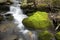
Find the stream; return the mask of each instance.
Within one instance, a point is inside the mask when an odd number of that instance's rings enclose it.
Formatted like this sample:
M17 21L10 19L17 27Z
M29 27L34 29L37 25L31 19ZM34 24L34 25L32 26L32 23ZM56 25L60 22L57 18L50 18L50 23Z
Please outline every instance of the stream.
M18 34L19 33L20 36L21 34L22 38L17 39L20 40L37 40L36 32L35 31L31 31L25 28L25 27L22 23L22 21L23 19L29 17L27 15L23 14L23 12L21 8L20 7L19 0L13 0L13 3L10 7L10 11L6 13L11 13L13 16L15 21L13 22L16 24L18 24L17 27L19 30Z

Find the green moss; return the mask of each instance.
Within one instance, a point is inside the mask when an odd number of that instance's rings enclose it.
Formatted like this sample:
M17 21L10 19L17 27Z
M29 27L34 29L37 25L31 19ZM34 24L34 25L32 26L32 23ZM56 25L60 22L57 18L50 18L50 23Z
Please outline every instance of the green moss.
M53 36L51 32L50 34L50 32L46 30L41 32L38 34L38 40L52 40Z
M35 29L47 29L51 24L50 19L48 17L48 13L44 12L40 12L38 11L35 13L31 16L30 16L27 18L23 20L23 24L28 28Z
M55 36L56 40L60 40L60 32L57 32Z

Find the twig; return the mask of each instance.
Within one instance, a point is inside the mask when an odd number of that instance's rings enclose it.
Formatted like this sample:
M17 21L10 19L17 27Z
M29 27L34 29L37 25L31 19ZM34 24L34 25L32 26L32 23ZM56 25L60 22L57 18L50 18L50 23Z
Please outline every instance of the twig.
M54 29L57 30L59 28L60 24Z

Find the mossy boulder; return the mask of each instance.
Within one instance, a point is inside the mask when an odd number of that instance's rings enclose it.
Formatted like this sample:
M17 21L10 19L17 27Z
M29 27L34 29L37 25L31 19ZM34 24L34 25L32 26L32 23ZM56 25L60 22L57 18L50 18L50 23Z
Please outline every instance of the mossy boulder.
M44 12L37 11L37 12L27 18L26 18L22 21L23 23L26 27L26 28L33 29L48 29L46 28L50 27L51 23L51 21L48 17L48 13Z
M41 32L38 34L38 40L52 40L54 36L53 35L53 34L46 30Z
M60 32L57 32L55 36L56 40L60 40Z

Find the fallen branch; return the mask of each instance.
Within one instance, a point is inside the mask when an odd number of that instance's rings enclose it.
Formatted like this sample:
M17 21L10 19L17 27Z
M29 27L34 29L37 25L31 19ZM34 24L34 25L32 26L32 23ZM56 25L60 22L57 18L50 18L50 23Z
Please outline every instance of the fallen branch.
M60 24L54 29L57 30L59 28Z

